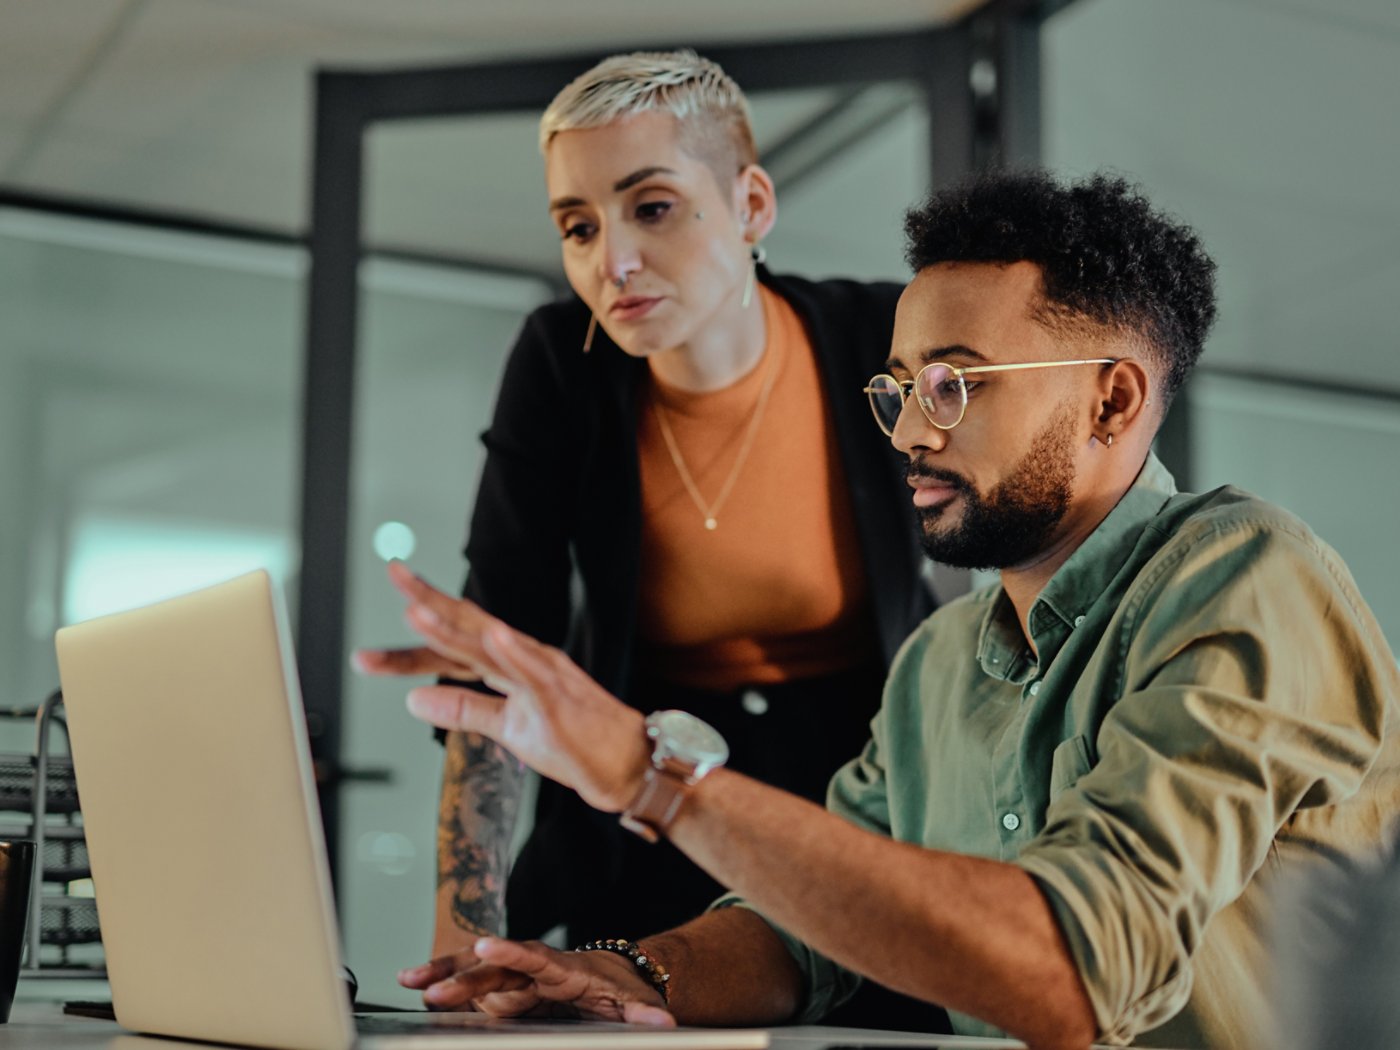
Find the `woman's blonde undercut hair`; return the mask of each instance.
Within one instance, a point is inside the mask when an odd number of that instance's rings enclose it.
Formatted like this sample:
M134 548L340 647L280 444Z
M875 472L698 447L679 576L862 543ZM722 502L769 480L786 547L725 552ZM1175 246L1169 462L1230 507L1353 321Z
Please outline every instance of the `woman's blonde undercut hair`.
M654 110L668 111L677 119L683 148L712 167L720 178L730 178L757 159L748 105L741 89L717 64L686 49L669 52L635 52L608 57L568 84L547 107L540 121L539 147L543 153L555 135L563 131L601 127L627 117Z

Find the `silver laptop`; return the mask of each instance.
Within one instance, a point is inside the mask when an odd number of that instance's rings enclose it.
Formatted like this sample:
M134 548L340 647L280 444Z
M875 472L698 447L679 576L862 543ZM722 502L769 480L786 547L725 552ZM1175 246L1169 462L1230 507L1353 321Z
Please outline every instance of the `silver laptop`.
M352 1015L340 969L340 947L301 701L280 594L261 570L181 597L58 630L56 647L116 1018L124 1028L144 1033L288 1050L413 1047L608 1047L664 1050L765 1047L769 1040L764 1030L650 1029L596 1022L498 1021L475 1014Z

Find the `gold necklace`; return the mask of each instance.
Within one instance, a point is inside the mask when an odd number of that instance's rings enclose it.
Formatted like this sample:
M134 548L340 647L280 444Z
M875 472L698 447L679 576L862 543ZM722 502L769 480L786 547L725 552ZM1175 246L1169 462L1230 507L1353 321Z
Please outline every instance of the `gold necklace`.
M776 352L770 352L767 367L768 371L754 407L743 443L714 503L706 503L686 465L670 427L664 410L658 398L653 396L652 405L667 448L683 484L695 505L704 517L705 528L713 532L718 526L717 515L730 493L754 443L765 408L775 384L778 369L776 365Z

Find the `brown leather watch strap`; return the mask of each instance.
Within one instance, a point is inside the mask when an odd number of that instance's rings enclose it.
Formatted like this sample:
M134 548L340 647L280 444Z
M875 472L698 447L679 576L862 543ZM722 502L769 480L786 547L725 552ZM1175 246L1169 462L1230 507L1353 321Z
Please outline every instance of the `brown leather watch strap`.
M642 785L637 794L618 819L623 827L652 843L657 842L670 826L694 786L688 767L684 763L664 759L661 768L650 766L645 771Z

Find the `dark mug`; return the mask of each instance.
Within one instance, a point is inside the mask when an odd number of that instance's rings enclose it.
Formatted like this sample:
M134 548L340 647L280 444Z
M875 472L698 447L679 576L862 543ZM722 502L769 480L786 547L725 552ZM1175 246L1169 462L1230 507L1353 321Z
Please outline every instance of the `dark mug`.
M27 840L0 841L0 1023L8 1022L13 1002L23 953L31 890L35 853L35 843Z

